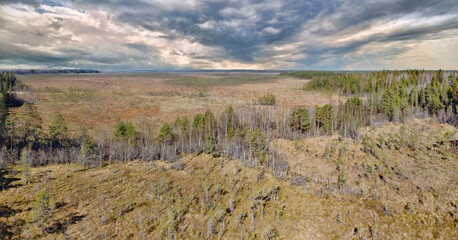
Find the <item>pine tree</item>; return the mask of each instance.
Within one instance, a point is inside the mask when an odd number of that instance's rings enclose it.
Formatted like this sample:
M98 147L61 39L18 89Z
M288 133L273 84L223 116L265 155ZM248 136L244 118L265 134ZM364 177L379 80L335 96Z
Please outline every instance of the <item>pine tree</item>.
M435 114L441 109L445 107L444 106L441 100L441 94L440 83L437 79L433 77L432 81L425 87L425 91L426 103L425 101L426 106L430 112L430 113Z
M189 122L188 118L184 117L181 122L181 133L184 138L186 138L186 136L188 136L190 126L190 122Z
M175 136L173 133L172 127L167 123L163 123L165 124L161 127L158 137L158 139L160 143L170 144L171 143L175 140Z
M118 121L116 125L115 126L113 134L115 140L127 140L131 145L135 145L135 141L137 138L137 133L132 123L133 122L128 121L124 122L125 121Z
M409 102L411 106L412 109L416 108L418 105L419 94L418 89L416 86L414 86L411 91L409 97Z
M205 141L204 152L208 154L211 154L215 149L214 141L213 137L209 134L207 133L205 137Z
M43 131L41 123L41 119L37 112L36 107L26 102L23 106L18 109L15 114L9 115L7 119L7 127L8 135L17 140L19 145L27 144L31 147L44 142Z
M235 129L237 129L238 123L238 119L233 110L232 106L231 106L221 113L220 118L220 122L221 122L223 126L223 130L225 134L226 139L230 140L234 137Z
M60 146L62 146L62 141L67 135L68 128L66 123L65 120L61 114L57 114L54 119L52 124L49 128L50 138L51 136L51 141L53 142L57 140L58 141Z
M125 125L126 126L126 130L125 137L128 141L131 146L135 145L135 141L137 138L137 133L132 123L133 122L127 121Z
M451 75L450 78L450 86L448 89L447 93L449 101L449 103L452 107L453 111L454 114L458 114L458 77L456 77L453 75Z
M347 134L348 135L353 138L356 138L358 134L358 130L364 123L364 108L363 101L358 97L348 98L345 104L341 108L338 118L341 130L346 138Z
M311 125L311 120L310 115L308 110L304 108L300 108L295 110L294 110L290 118L290 127L295 131L299 131L303 133L310 129Z
M385 114L389 121L393 120L400 110L400 101L398 96L394 88L391 87L387 89L386 90L383 94L379 105L379 109L383 111Z
M126 131L126 126L124 121L119 120L115 126L114 129L113 135L115 140L120 140L124 138Z
M204 129L205 125L205 123L204 118L202 114L198 113L199 114L196 114L193 120L193 128L194 130L199 132Z
M81 163L86 164L87 157L92 154L93 150L95 149L95 145L92 141L89 135L88 131L84 126L80 131L79 138L80 148L79 155L83 161L83 162Z
M321 107L317 106L315 108L315 118L316 126L327 134L332 134L333 128L334 113L333 106L330 104L326 104Z
M206 133L209 134L213 135L213 132L216 128L216 120L214 115L210 110L206 110L206 111L203 116L203 122L204 128Z
M4 141L6 140L5 137L6 137L5 128L6 130L5 126L6 122L5 122L8 115L8 111L3 93L0 92L0 146L2 146Z

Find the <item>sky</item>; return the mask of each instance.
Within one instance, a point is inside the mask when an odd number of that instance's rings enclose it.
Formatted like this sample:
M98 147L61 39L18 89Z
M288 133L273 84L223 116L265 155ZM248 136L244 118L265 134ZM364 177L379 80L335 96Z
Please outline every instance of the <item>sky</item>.
M205 69L310 70L369 70L392 69L458 69L458 0L310 0L127 0L0 0L0 69L67 68L95 69L105 71Z

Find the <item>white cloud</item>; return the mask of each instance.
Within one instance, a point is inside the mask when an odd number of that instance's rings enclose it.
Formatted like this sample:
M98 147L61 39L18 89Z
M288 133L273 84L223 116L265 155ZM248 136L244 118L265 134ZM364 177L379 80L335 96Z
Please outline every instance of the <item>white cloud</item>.
M434 4L423 9L417 6L396 8L396 2L359 3L348 1L338 4L322 5L320 1L299 3L295 6L276 0L254 2L238 0L225 1L213 0L158 0L106 1L94 1L84 0L73 2L62 0L55 6L28 4L0 4L0 68L23 67L80 67L99 68L105 70L167 68L240 68L263 69L298 68L335 69L434 68L458 68L458 13L439 4L443 10L437 12Z
M271 27L266 27L268 28L264 28L263 31L264 32L270 34L277 34L281 32L281 31L282 30Z

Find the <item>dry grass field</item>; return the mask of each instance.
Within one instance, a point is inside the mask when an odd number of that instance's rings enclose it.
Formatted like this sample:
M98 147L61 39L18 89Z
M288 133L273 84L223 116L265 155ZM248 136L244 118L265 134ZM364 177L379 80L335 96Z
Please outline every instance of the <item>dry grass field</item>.
M223 73L105 73L99 74L31 75L19 75L18 78L31 86L38 94L33 98L45 125L49 124L55 114L60 113L64 116L73 131L85 126L91 129L103 129L109 131L119 119L132 121L135 125L156 124L173 120L177 117L187 116L191 117L197 113L210 109L218 115L221 111L231 105L236 106L253 104L257 98L269 92L275 93L278 104L284 107L310 106L321 105L328 103L338 103L341 99L337 96L315 93L304 94L299 88L306 80L279 77L275 74Z

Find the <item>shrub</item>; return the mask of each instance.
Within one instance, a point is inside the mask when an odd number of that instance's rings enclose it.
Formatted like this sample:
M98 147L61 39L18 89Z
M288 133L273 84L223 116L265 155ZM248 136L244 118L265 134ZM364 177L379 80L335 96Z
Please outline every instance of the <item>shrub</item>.
M24 184L28 184L30 181L30 170L32 166L32 164L30 160L29 159L29 154L27 148L23 148L20 159L20 170L22 171Z
M276 96L272 93L267 93L267 94L259 98L258 99L258 104L263 105L276 105Z
M259 165L265 165L267 156L266 152L267 148L267 144L266 139L258 128L253 129L255 130L249 130L247 133L247 140L250 151L251 151L258 161Z
M344 168L339 172L337 184L340 189L342 188L347 179L347 174Z
M178 161L173 164L173 168L178 171L184 170L184 169L186 165L183 161Z
M55 207L54 198L50 196L48 192L44 189L42 189L39 193L36 200L33 203L33 210L30 217L29 218L29 222L32 222L36 224L44 229L47 227L49 218L50 218Z
M274 239L279 237L279 234L277 230L273 227L270 227L266 229L264 235L264 239Z
M205 140L205 144L204 149L205 147L205 153L206 153L210 154L214 152L215 148L215 144L213 138L210 134L206 134Z
M290 183L291 185L296 186L305 186L307 183L307 178L305 176L299 175L293 175L295 176L291 176Z

